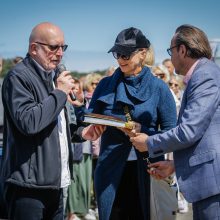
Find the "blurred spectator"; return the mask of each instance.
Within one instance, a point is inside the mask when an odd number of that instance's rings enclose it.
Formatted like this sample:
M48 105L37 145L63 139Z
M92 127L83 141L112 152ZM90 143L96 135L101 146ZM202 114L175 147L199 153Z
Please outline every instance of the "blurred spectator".
M177 111L177 116L178 114L180 109L181 101L183 93L183 82L181 78L182 77L180 77L176 75L177 76L172 76L169 81L169 86L173 95L176 105Z
M23 57L19 56L16 56L13 60L13 64L15 67L15 65L23 60Z
M2 154L3 138L3 119L4 111L2 101L2 88L3 78L1 78L2 68L3 64L3 60L0 56L0 168L1 166ZM5 205L3 201L3 189L1 187L1 183L0 186L0 219L2 218L6 218L7 216L6 209ZM0 182L2 181L0 177Z
M3 107L2 100L2 96L1 91L2 93L2 88L3 78L1 78L1 75L3 63L3 60L0 56L0 162L1 164L2 149L3 133Z
M153 66L152 69L153 74L158 78L162 79L164 82L168 83L170 79L170 75L168 70L167 69L164 65L160 64L160 65Z
M94 220L96 219L94 211L90 209L91 201L91 192L92 170L92 158L93 150L97 155L99 152L99 140L95 141L88 141L81 143L74 144L74 159L75 163L73 163L73 169L74 181L71 181L71 185L69 186L68 193L67 206L68 220L72 220L78 218L77 214L83 215L85 220ZM84 79L84 95L86 102L86 107L88 107L94 91L102 76L96 73L92 73L87 75ZM74 80L78 83L78 87L80 86L79 81ZM74 91L76 93L78 92Z
M87 99L87 104L89 104L93 93L97 85L102 78L103 77L99 74L95 73L92 73L88 74L85 78L83 87L84 87L85 95L86 101Z
M0 77L1 75L1 74L3 66L3 60L0 56Z
M183 80L182 76L176 75L177 76L173 76L170 78L169 85L172 90L178 99L179 100L181 101L183 93L184 87Z
M105 75L106 76L110 76L115 72L116 68L117 67L111 66L106 70Z
M176 75L175 74L175 69L172 63L171 59L167 58L169 59L165 59L162 63L168 70L170 74L170 76Z

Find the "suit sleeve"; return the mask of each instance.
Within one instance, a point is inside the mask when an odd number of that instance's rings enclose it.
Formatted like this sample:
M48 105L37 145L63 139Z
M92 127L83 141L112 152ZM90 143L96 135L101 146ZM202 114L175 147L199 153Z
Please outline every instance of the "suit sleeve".
M216 80L210 72L197 72L191 79L186 90L186 106L179 120L178 126L162 134L160 134L149 137L147 143L150 156L153 157L170 152L179 150L190 147L195 143L200 140L209 126L213 116L219 104L219 89Z

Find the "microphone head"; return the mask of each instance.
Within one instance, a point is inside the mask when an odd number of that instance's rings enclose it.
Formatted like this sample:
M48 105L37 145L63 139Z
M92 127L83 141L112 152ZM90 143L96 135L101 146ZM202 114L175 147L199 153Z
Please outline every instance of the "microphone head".
M66 71L66 68L64 64L60 64L57 66L57 70L59 74L63 72L64 71Z

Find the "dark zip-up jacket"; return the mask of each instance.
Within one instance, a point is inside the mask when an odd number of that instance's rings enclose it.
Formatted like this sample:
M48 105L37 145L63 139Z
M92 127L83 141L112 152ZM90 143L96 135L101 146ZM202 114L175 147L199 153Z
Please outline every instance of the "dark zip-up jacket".
M58 116L63 108L64 110L67 99L66 94L60 90L54 89L48 74L39 69L35 62L27 55L23 62L19 63L15 68L8 73L4 81L2 90L4 110L5 110L4 125L3 156L2 162L1 177L8 183L12 183L20 186L32 188L45 188L56 189L60 188L61 176L61 159L59 138L58 129ZM83 127L71 126L71 132L66 116L67 124L67 134L69 149L71 140L82 141L81 134Z

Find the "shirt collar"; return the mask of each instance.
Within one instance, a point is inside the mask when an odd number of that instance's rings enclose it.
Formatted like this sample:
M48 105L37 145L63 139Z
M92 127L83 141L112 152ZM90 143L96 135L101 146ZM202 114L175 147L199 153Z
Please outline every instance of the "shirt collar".
M45 72L49 74L51 73L52 79L53 79L55 75L55 71L54 70L50 71L45 70L38 62L31 57L31 58L37 66L38 68Z
M191 67L188 71L184 77L183 81L185 85L187 85L192 76L194 70L196 66L200 60L199 58Z

